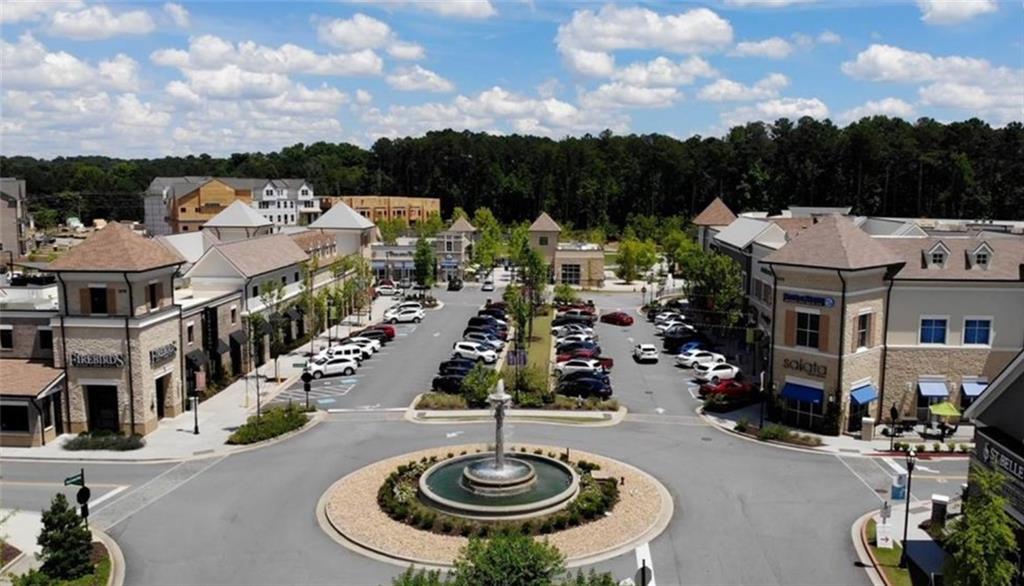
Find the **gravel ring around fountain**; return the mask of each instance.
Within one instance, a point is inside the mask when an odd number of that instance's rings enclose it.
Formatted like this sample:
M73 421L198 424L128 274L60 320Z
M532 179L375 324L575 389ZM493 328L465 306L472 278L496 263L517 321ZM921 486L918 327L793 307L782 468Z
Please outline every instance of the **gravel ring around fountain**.
M316 513L322 529L341 544L363 555L404 567L412 563L418 566L445 568L450 566L469 539L460 536L443 535L419 529L392 519L377 504L377 493L387 476L400 465L434 455L443 458L449 453L486 451L486 444L470 444L421 450L379 461L353 472L334 483L319 499ZM621 555L653 539L666 528L674 512L673 501L666 488L651 475L623 462L580 450L571 450L572 461L585 460L599 464L601 474L626 479L625 485L620 487L620 498L610 515L575 527L537 537L558 547L566 557L567 566L571 568L595 563ZM565 448L517 443L516 448L561 452Z

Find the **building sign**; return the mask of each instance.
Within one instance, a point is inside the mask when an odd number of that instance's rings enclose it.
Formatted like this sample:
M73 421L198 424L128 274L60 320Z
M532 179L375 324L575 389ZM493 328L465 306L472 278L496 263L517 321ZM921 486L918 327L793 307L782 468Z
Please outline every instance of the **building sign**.
M830 308L834 306L835 302L834 298L830 297L791 293L783 293L783 302Z
M783 367L787 369L798 371L805 374L819 378L825 378L827 375L827 366L813 361L806 361L802 359L790 359L788 358L783 360Z
M150 362L152 366L161 362L176 356L176 344L172 342L149 351Z
M124 354L86 354L72 353L70 359L71 366L85 368L121 368L125 366Z
M994 441L981 430L976 430L975 437L976 446L974 455L974 459L990 469L999 471L1008 477L1003 487L1003 493L1007 500L1009 512L1020 522L1024 522L1024 458Z

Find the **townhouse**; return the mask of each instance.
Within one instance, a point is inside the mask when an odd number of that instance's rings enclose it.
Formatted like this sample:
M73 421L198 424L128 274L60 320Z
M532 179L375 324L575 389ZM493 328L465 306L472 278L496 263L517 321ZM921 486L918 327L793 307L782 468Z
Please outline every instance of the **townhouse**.
M538 218L529 226L528 231L531 247L538 251L549 267L552 283L562 283L589 288L598 288L604 286L604 251L602 245L591 243L567 241L560 241L561 228L546 212L542 212Z
M411 226L426 219L432 214L440 214L440 199L436 198L419 197L370 195L350 195L348 196L336 196L328 198L332 206L335 202L341 202L352 208L359 214L373 222L388 220L404 220Z

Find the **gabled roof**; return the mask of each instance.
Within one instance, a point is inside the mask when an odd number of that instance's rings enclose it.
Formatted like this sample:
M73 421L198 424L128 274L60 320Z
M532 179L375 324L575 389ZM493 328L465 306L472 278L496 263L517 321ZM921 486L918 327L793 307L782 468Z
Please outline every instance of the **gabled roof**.
M989 407L1001 396L1014 386L1016 382L1024 378L1024 350L1017 354L1016 358L1005 367L988 386L982 394L965 411L964 416L974 420L982 416ZM1018 385L1018 390L1022 388Z
M759 219L744 217L739 217L732 222L720 232L713 236L715 240L741 250L748 246L764 232L771 229L774 225L770 222ZM784 232L779 236L784 238ZM777 231L782 232L781 227Z
M64 378L65 374L63 370L49 365L44 362L24 359L1 359L0 364L0 395L35 398Z
M905 266L896 274L896 279L987 281L1019 281L1024 279L1024 237L1014 235L994 238L989 233L979 237L943 237L940 242L950 255L941 267L930 266L924 254L937 246L940 238L932 237L924 238L916 237L876 238L886 249L906 262ZM986 242L991 252L987 264L983 269L972 264L970 256L980 246L980 242Z
M308 226L312 229L322 229L363 230L373 228L374 224L368 219L358 213L342 201L335 201L329 210Z
M542 212L534 222L530 226L528 230L532 232L560 232L561 228L546 212Z
M692 223L698 226L726 226L733 222L737 217L719 197L716 197L702 212L695 217Z
M803 231L789 243L764 258L762 263L837 269L854 270L903 264L904 260L891 252L878 240L871 237L855 226L851 218L833 215L820 218L817 223Z
M236 200L204 224L203 227L260 227L273 225L268 219L248 205L241 201Z
M475 232L476 228L463 216L458 217L447 230L449 232Z
M181 264L185 261L179 255L153 240L141 236L124 224L113 222L103 228L94 232L82 242L54 261L47 266L47 271L117 271L140 272L156 268Z
M168 235L158 236L153 240L176 253L189 263L194 263L212 246L220 243L219 239L209 231L197 231Z
M277 234L263 237L216 245L206 254L220 254L232 265L236 268L242 277L251 277L306 261L309 257L290 236ZM201 258L194 266L198 266L202 262Z

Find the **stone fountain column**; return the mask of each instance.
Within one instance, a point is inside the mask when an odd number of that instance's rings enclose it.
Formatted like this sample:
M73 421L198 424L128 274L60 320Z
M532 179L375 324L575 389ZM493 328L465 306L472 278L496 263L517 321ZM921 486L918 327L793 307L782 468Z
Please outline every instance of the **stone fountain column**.
M503 470L505 463L503 433L503 423L505 411L513 398L504 391L504 380L499 380L496 387L495 392L488 396L489 403L494 407L496 424L495 433L495 455L494 466L496 470Z

